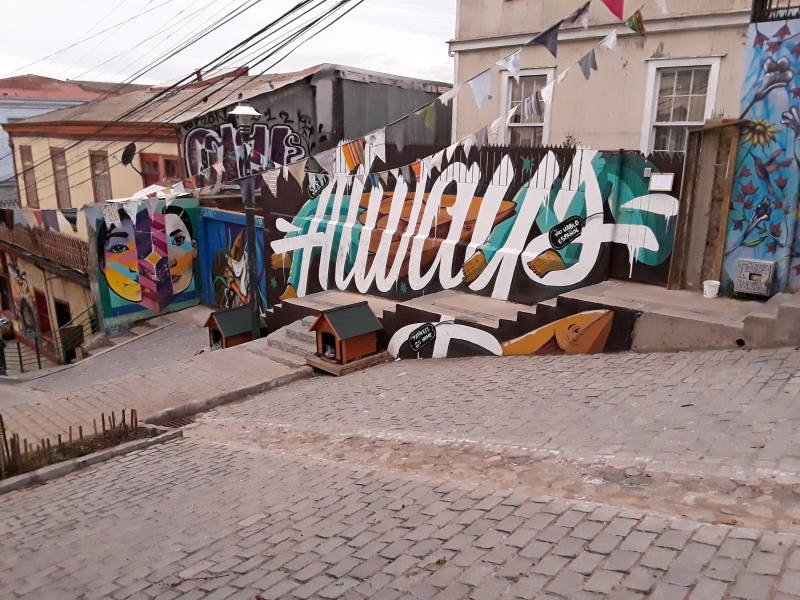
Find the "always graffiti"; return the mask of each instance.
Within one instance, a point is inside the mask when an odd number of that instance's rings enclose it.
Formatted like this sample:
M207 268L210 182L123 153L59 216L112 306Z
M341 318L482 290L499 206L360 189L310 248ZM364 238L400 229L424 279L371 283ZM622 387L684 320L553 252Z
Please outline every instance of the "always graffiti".
M609 244L622 245L629 278L643 267L660 267L671 255L678 202L672 195L648 193L644 168L658 169L639 154L627 153L619 155L579 149L567 155L544 150L533 158L503 156L491 172L481 168L488 160L468 161L461 151L442 169L429 169L425 160L416 177L412 169L365 177L335 176L317 198L307 198L295 215L279 214L271 228L272 270L283 284L282 299L333 287L401 297L460 286L496 298L531 302L554 296L561 291L608 278ZM563 232L555 246L550 240L552 229L574 224Z
M772 293L787 288L800 290L800 232L797 227L798 209L797 189L800 184L800 71L800 20L751 24L748 36L748 59L741 101L743 113L749 120L743 127L739 146L733 195L730 205L726 241L723 281L727 288L737 276L739 259L752 259L776 261L776 285Z
M387 351L396 358L440 358L481 355L508 356L512 355L579 354L629 349L636 315L631 311L614 309L590 303L572 301L555 306L538 305L536 313L520 313L517 320L496 328L454 320L449 315L437 315L399 304L395 314L384 318L384 325L389 341Z
M221 160L224 170L221 181L233 181L247 172L247 161L251 161L250 168L254 171L262 169L270 160L278 164L288 164L308 156L315 148L317 141L316 137L321 128L315 128L311 117L299 112L294 119L286 112L282 110L276 118L267 109L267 114L262 118L264 122L255 124L253 129L252 154L248 155L241 136L233 125L227 122L207 123L187 131L183 141L187 172L196 175ZM217 182L198 181L198 186Z
M104 323L107 328L169 311L178 310L198 303L198 288L195 275L195 260L197 256L196 225L197 199L174 201L168 208L163 201L150 203L131 201L118 208L119 223L110 225L99 215L89 221L94 227L93 231L98 269L96 275Z

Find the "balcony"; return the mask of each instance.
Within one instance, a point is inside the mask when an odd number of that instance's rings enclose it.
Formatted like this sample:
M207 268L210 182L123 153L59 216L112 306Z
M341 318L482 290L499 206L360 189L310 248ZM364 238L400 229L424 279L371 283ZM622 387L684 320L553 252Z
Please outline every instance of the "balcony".
M88 274L88 256L89 248L87 242L58 232L18 226L9 230L4 224L0 224L0 241L28 252L52 263Z
M778 21L782 20L800 18L800 0L754 0L753 5L751 21L756 22Z

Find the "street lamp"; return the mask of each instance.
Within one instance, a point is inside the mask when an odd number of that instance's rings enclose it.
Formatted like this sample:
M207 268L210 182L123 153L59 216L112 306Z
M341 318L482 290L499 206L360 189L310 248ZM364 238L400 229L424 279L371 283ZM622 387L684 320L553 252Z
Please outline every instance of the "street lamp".
M251 144L253 136L253 125L262 116L251 104L240 102L229 114L234 120L238 131L245 145L244 176L240 183L246 220L246 247L248 254L248 280L252 338L257 340L260 336L260 315L258 298L260 294L256 260L257 254L255 219L255 200L254 196L255 186L251 173L250 160L252 152Z

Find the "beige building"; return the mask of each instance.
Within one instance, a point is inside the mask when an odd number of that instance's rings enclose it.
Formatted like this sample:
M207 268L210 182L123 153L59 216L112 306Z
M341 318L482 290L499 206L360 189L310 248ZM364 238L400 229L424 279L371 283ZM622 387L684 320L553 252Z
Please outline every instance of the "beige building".
M698 126L711 118L737 118L746 56L746 35L751 13L751 0L667 0L668 13L663 15L656 0L649 1L642 10L646 35L642 37L615 18L600 0L591 1L588 28L573 24L559 31L557 60L542 45L524 46L520 59L521 76L518 84L507 71L494 67L491 98L478 110L468 85L462 88L456 100L454 115L455 139L460 139L488 124L528 96L556 80L551 104L544 103L542 114L521 123L518 116L501 130L498 142L554 145L570 142L602 150L639 149L648 155L651 151L684 151L687 128ZM456 38L448 43L455 58L456 81L462 84L581 6L585 0L458 0ZM587 81L576 63L615 29L619 35L616 51L596 49L597 69ZM626 16L638 3L626 2ZM558 83L558 77L569 67L567 75Z

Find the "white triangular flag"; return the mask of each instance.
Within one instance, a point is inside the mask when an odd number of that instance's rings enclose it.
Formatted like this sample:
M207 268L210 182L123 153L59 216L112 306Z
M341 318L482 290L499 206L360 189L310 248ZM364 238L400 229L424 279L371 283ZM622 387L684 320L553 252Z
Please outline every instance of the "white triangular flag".
M224 170L224 166L222 162L220 161L221 162L214 163L212 166L214 170L221 179Z
M280 170L277 167L272 169L268 169L262 173L262 179L272 195L275 196L277 192L278 178Z
M461 85L456 84L451 89L444 93L439 96L438 99L442 104L446 105L457 95L460 90Z
M450 161L451 160L454 153L458 147L460 143L454 143L446 148L446 152L448 161Z
M505 120L505 115L502 115L496 119L491 123L490 128L490 132L495 135L499 134L501 128Z
M656 4L660 10L662 14L666 15L670 12L669 11L667 4L667 0L654 0Z
M145 198L143 201L149 216L152 218L156 211L159 200L158 198Z
M601 41L600 46L607 49L611 51L616 51L617 47L617 33L616 29L610 33Z
M136 223L136 217L139 211L139 201L135 200L131 200L123 203L123 207L126 213L130 219L132 223Z
M288 165L283 165L281 168L281 173L284 179L287 180L289 179L289 170Z
M472 91L475 102L479 110L487 100L491 98L491 86L492 82L491 73L492 75L491 69L487 69L467 82Z
M314 157L317 162L324 171L330 174L334 173L337 148L331 148L331 149L315 154Z
M568 67L558 75L557 80L557 84L561 84L568 74L571 68L572 67Z
M467 158L471 149L476 143L476 139L474 134L470 134L470 135L466 137L463 141L463 147L465 155Z
M103 215L106 226L109 228L113 226L117 227L121 227L121 219L119 213L119 206L115 203L107 203L103 205Z
M435 168L441 170L442 162L445 154L445 150L441 150L432 156L430 159L429 168Z
M365 142L370 146L372 161L374 161L375 157L380 158L384 163L386 160L385 128L381 128L365 136ZM371 168L371 164L367 166Z
M546 105L550 105L553 99L554 83L553 81L550 81L540 92L543 101Z
M514 116L518 111L521 105L517 104L509 111L508 111L506 119L506 123L510 123Z
M180 194L185 193L185 186L183 182L178 182L172 186L173 193Z
M496 62L497 65L506 70L519 82L520 62L520 57L522 49L521 48Z

